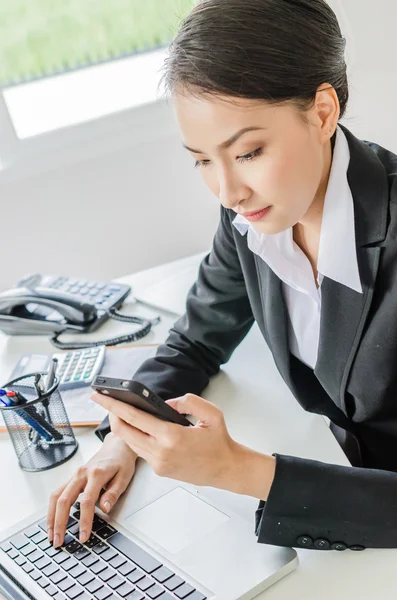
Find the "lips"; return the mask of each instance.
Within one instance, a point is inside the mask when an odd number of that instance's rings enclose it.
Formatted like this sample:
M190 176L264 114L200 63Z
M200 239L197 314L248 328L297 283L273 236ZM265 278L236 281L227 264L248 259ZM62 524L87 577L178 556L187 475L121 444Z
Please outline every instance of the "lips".
M259 214L260 213L261 213L271 207L269 206L264 208L263 208L256 211L242 213L242 216L246 218L254 216Z

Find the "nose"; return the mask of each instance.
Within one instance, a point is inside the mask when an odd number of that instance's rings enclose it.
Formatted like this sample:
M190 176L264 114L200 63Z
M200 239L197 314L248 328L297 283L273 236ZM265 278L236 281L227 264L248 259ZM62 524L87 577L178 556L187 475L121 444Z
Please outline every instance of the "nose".
M241 202L249 197L251 193L249 189L238 178L230 169L220 169L219 174L219 198L222 205L226 208L231 209L235 209Z

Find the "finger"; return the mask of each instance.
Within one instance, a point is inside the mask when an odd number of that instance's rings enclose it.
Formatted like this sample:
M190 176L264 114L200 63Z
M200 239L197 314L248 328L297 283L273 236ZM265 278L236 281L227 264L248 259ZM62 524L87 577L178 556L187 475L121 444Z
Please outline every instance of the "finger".
M168 400L165 402L181 414L188 414L194 416L202 421L209 422L219 415L221 411L216 405L194 394L188 394L174 399Z
M79 495L86 485L86 478L78 471L76 474L66 487L60 496L57 502L56 507L54 527L54 537L53 544L55 548L61 546L63 543L67 524L71 507Z
M57 504L59 498L63 491L67 487L68 483L66 483L53 492L50 496L47 514L47 531L48 539L51 543L53 539L53 534L55 517Z
M84 544L89 538L91 533L95 509L95 505L100 495L100 493L106 481L106 476L104 471L98 473L94 468L92 473L88 476L88 480L82 497L80 501L80 522L79 541Z
M119 498L124 492L128 486L131 480L131 471L119 471L108 485L100 500L100 508L106 513L110 512L113 507L117 502Z
M137 454L146 460L152 455L156 442L155 438L154 438L134 427L126 423L120 418L113 416L110 421L112 431L115 435L123 440Z
M99 393L94 393L91 397L92 400L102 406L107 410L126 422L145 433L157 437L163 433L167 425L167 423L154 416L125 403Z

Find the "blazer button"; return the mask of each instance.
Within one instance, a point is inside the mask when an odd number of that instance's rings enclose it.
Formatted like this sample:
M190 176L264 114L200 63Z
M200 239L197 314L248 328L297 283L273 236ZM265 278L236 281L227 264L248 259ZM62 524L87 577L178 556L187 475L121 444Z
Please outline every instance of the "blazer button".
M349 547L350 550L355 551L361 551L365 550L365 547L361 545L353 545Z
M302 547L308 547L312 546L313 542L313 540L310 536L304 535L303 535L297 538L297 544Z
M323 550L329 550L331 545L329 541L328 540L323 538L319 538L314 541L314 546L316 549Z
M331 547L332 550L343 551L347 549L347 545L341 542L336 542L332 544Z

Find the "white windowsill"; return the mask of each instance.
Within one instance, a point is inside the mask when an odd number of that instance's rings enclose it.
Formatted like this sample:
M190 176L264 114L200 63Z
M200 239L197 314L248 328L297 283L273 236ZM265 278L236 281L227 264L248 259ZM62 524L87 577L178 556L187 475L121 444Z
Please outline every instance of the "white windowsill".
M53 131L94 120L129 108L155 102L158 97L158 86L161 75L160 71L168 50L162 49L106 63L80 70L5 89L3 94L17 137L22 140Z

